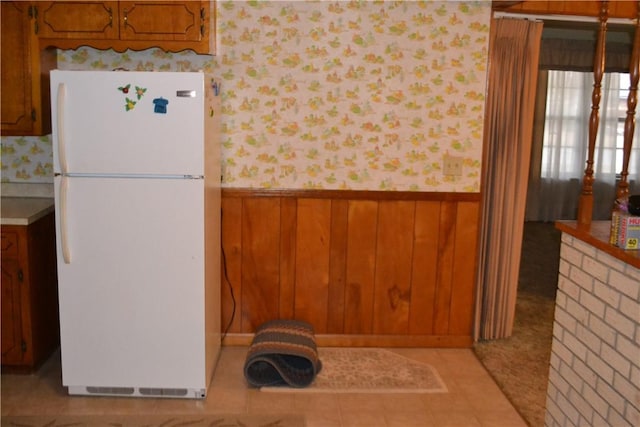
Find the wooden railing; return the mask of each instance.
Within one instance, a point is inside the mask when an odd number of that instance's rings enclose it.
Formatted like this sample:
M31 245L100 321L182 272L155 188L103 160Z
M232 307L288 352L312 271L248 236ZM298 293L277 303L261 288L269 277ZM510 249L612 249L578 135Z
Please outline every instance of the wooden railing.
M608 15L608 1L605 0L601 2L598 36L594 58L594 83L592 95L592 104L589 125L589 140L586 167L583 179L583 183L578 205L577 224L579 228L589 229L591 225L593 208L593 184L594 180L593 171L595 144L598 131L601 84L602 76L604 72L606 58L605 45ZM637 15L634 42L629 66L630 80L630 87L627 105L627 113L624 130L623 166L616 190L616 199L625 199L629 194L627 176L635 126L635 113L637 102L637 95L640 54L640 5Z
M624 134L624 148L623 167L620 180L618 184L616 195L619 200L629 196L628 171L628 169L635 128L635 115L637 103L637 97L639 77L640 59L640 1L639 8L636 24L633 48L629 66L630 82L630 88L627 103L627 113L625 121Z
M578 223L580 226L589 227L592 219L593 205L593 190L594 174L593 170L595 145L599 124L599 111L601 96L601 83L605 65L605 47L607 27L608 11L608 1L601 1L600 22L594 58L594 65L593 69L594 79L591 110L588 133L588 147L586 167L583 179L582 191L579 198L578 213Z

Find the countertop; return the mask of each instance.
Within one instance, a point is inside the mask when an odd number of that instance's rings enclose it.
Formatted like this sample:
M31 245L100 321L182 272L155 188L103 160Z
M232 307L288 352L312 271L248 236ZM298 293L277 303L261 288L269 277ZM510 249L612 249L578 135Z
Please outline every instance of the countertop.
M610 225L610 221L594 221L589 228L582 228L574 221L557 221L555 224L558 229L571 235L624 262L637 268L640 268L640 250L624 250L609 243Z
M54 199L47 197L1 197L0 202L1 220L0 225L28 225L36 221L54 210Z

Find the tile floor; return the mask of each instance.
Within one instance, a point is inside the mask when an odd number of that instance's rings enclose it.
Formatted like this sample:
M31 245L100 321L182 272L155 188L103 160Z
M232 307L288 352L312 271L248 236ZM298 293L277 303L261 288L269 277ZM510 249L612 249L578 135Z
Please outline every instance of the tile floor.
M449 389L448 393L420 394L323 394L301 393L265 393L247 387L242 373L247 347L224 347L206 400L201 401L164 399L94 397L69 397L61 384L60 356L56 354L32 375L3 374L1 378L1 415L95 414L106 413L130 414L189 413L303 413L308 427L389 427L393 426L408 427L526 427L527 425L503 394L470 349L392 349L405 356L434 366Z

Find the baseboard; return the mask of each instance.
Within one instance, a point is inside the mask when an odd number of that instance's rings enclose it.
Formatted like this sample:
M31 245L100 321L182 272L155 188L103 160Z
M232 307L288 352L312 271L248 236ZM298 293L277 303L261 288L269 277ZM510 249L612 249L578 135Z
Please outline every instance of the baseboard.
M430 335L347 335L319 334L315 336L317 345L321 347L413 347L436 348L470 348L473 344L472 336L452 336ZM223 341L223 346L250 346L254 334L235 333L229 333Z

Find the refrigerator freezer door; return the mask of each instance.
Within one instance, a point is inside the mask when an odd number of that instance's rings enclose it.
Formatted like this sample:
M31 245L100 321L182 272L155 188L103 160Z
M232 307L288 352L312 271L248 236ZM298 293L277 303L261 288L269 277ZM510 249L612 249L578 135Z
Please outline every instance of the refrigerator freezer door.
M203 175L204 129L203 119L204 103L204 73L183 72L125 72L103 71L67 71L53 70L51 74L52 110L52 134L54 150L54 173L103 174ZM65 163L68 170L60 170Z
M57 226L58 250L60 255L62 239L66 239L69 253L68 263L59 255L58 262L63 382L72 392L90 386L99 390L103 387L164 388L205 390L204 305L204 184L202 179L137 179L74 177L55 176L56 217L66 216L66 231ZM60 200L60 188L66 187L66 201Z

